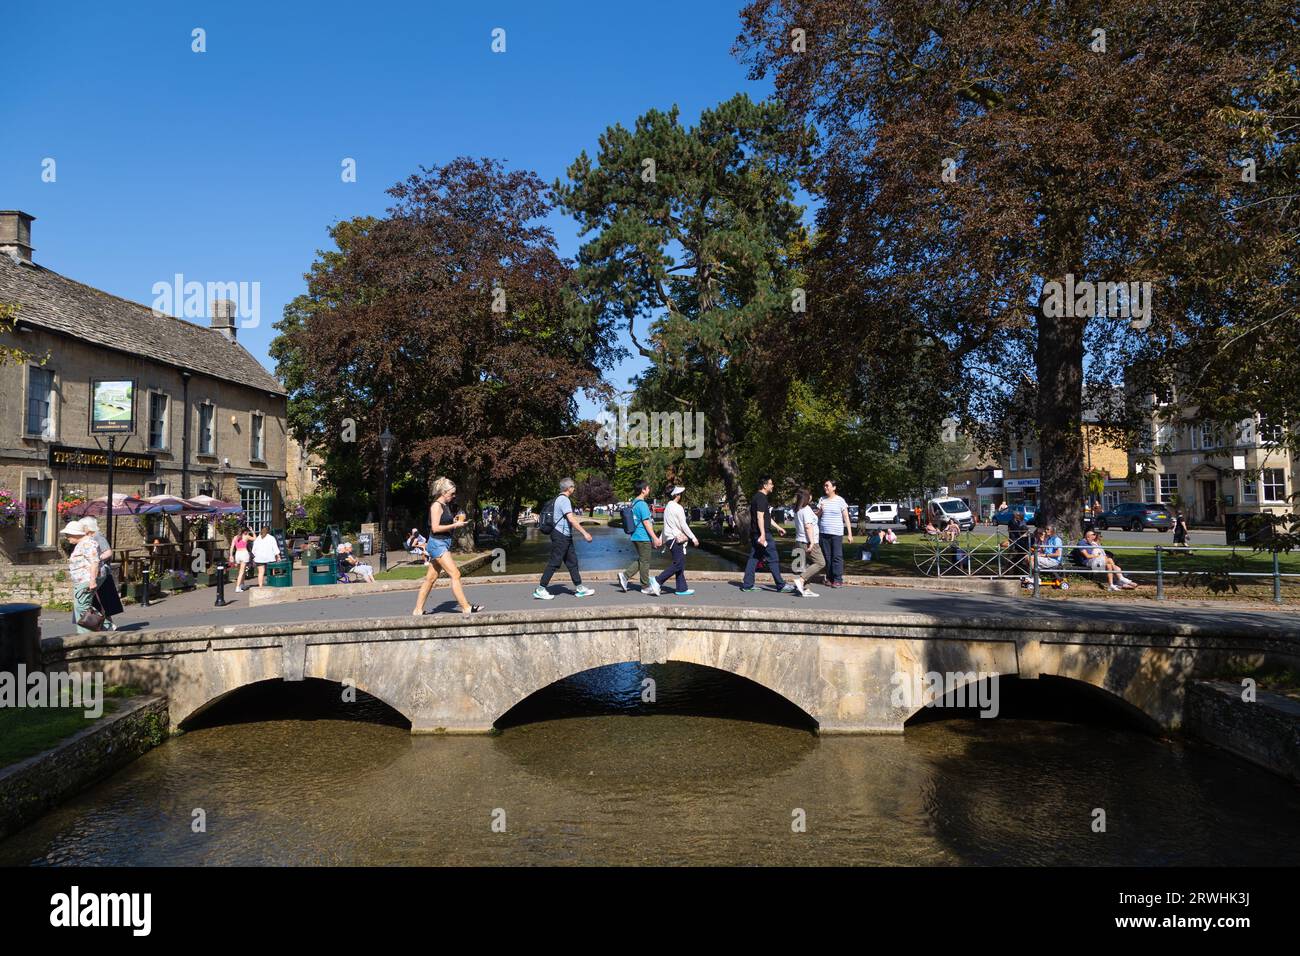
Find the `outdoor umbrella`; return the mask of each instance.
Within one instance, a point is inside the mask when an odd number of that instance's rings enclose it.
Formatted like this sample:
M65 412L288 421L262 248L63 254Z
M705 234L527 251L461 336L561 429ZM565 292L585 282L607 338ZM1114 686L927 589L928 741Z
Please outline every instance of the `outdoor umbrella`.
M131 515L156 513L162 509L141 498L124 494L113 494L112 515ZM74 517L100 517L108 514L107 495L99 498L89 500L68 510L68 514Z
M171 495L154 495L145 500L162 512L170 514L180 513L187 515L208 514L212 513L209 509L192 504L184 499Z
M188 504L203 509L206 513L225 514L234 514L241 513L243 509L240 504L235 504L218 499L208 495L201 494L188 499Z

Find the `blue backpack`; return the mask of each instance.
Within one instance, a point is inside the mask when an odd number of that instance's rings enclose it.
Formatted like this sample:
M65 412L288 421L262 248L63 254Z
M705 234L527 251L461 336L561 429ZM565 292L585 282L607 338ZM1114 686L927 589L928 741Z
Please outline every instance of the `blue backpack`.
M622 513L623 523L623 529L626 534L631 535L635 533L637 523L634 516L635 508L635 503L623 509Z

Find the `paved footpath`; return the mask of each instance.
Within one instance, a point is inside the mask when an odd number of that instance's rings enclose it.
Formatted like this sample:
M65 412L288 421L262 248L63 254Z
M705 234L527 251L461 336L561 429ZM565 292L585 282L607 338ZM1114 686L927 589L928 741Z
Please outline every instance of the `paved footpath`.
M576 599L568 582L552 584L555 600L543 601L532 598L533 584L494 582L489 579L463 578L468 599L493 611L553 611L567 607L636 607L649 602L709 607L807 609L869 613L915 613L959 620L985 616L1026 620L1084 616L1098 621L1181 623L1238 627L1251 633L1300 626L1300 616L1294 609L1280 612L1197 607L1148 600L1094 601L1032 600L1027 594L1010 597L896 587L852 586L839 589L818 588L818 599L806 599L772 590L770 580L757 592L741 593L737 581L695 581L695 595L681 598L666 593L657 599L634 591L626 593L597 573L587 584L597 592L588 598ZM237 594L227 587L227 597L234 602L225 608L213 608L214 590L204 589L170 597L152 607L129 606L116 620L121 631L226 624L271 624L320 621L369 620L409 616L415 599L414 589L249 607L248 592ZM76 633L69 614L48 610L42 614L42 636L55 637ZM450 616L457 608L444 581L430 595L429 610Z

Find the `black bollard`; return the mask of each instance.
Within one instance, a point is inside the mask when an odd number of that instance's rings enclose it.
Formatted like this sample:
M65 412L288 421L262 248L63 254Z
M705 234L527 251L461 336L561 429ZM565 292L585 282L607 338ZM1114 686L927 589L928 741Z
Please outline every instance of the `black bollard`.
M224 559L219 559L215 565L215 569L217 576L217 594L214 606L219 607L223 607L234 602L229 602L225 599L224 590L226 582L226 572L227 566Z
M141 606L146 607L150 606L149 595L149 588L150 568L145 568L141 570L142 580L142 595Z

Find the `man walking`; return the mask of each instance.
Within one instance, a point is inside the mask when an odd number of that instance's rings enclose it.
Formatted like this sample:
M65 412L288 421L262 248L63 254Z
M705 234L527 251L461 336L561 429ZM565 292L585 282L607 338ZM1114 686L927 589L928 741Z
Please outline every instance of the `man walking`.
M551 579L562 563L566 566L575 587L575 596L581 599L596 593L582 584L578 559L573 540L574 529L590 543L593 538L583 527L572 506L571 497L575 484L573 478L563 478L559 485L559 495L554 499L550 519L543 513L541 520L554 526L550 532L551 550L547 565L533 596L537 599L550 600L555 596L547 589Z
M746 565L741 590L747 592L755 591L755 574L758 562L765 559L778 590L794 592L794 585L784 582L779 567L780 560L775 541L769 533L773 530L783 535L785 530L771 518L771 508L768 496L774 487L773 479L766 476L760 479L759 489L751 499L750 508L751 553Z
M662 546L662 541L654 529L652 510L647 500L650 486L646 480L639 480L634 484L636 496L632 506L634 529L631 536L631 540L636 550L636 556L631 564L623 571L618 572L618 579L621 590L627 593L629 585L629 575L638 574L641 591L648 594L654 590L650 585L650 562L652 545L656 549Z
M837 493L836 483L828 478L824 483L825 496L819 501L818 509L820 545L827 564L826 581L829 588L843 587L843 546L845 542L852 544L852 532L847 503Z

